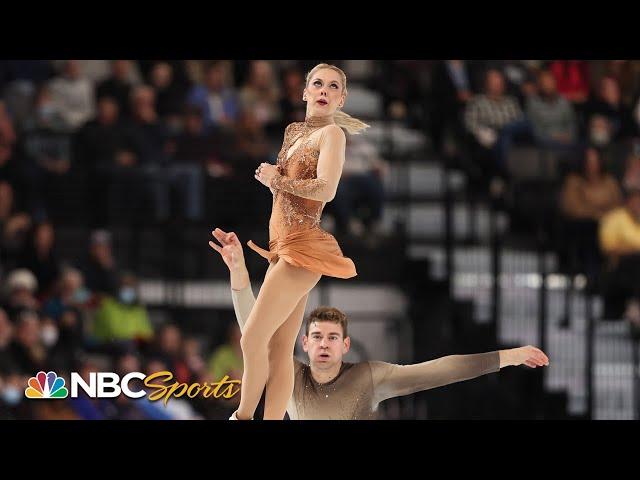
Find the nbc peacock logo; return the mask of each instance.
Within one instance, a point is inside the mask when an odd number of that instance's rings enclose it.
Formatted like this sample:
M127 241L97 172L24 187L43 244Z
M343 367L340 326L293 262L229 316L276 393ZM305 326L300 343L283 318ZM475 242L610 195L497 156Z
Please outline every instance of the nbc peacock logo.
M65 381L62 377L58 377L56 373L52 371L46 373L40 370L35 377L31 377L28 382L28 386L25 390L25 397L32 399L60 399L68 397L68 391L65 386Z

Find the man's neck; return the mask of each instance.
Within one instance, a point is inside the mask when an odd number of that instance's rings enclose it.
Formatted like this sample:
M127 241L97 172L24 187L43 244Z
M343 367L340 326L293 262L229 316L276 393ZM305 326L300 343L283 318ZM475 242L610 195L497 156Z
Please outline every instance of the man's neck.
M331 381L337 377L341 370L342 362L340 362L329 369L320 369L316 368L313 364L310 365L311 373L314 380L318 383L322 384L327 383Z

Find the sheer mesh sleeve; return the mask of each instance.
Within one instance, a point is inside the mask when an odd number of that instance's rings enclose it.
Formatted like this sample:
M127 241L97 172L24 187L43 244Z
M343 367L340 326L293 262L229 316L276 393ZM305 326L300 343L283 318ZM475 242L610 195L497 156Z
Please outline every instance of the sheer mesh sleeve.
M425 362L411 365L399 365L376 361L369 362L371 367L374 386L374 405L386 399L409 394L442 386L474 378L483 375L499 371L500 367L499 351L466 355L451 355Z
M232 293L232 298L234 310L237 320L241 330L242 331L255 302L255 298L252 290L251 283L243 289L239 290L231 289Z
M346 138L342 129L335 125L326 128L320 139L320 152L318 161L316 178L308 179L294 179L278 174L273 178L270 185L273 189L285 191L297 196L313 200L328 202L334 198L342 172L345 159Z

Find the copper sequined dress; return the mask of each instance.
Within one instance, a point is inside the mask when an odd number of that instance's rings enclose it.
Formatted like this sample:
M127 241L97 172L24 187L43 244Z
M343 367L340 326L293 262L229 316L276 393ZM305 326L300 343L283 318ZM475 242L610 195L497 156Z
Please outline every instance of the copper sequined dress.
M291 123L286 129L283 144L277 159L278 174L272 179L271 186L274 193L269 229L269 250L262 249L249 240L247 245L270 262L282 257L289 264L328 276L346 279L357 275L353 261L344 256L335 238L329 233L320 228L321 215L325 204L334 197L344 161L344 133L334 131L340 127L331 124L332 118L314 117L302 122ZM331 133L343 140L323 143ZM324 144L321 163L321 148ZM321 129L318 135L312 135Z

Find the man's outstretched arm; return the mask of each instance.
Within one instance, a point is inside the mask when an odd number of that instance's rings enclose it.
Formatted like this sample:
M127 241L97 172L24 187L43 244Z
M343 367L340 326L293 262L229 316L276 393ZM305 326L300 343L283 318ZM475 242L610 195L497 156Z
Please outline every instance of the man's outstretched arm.
M410 365L397 365L384 362L373 361L369 362L371 366L374 386L374 405L389 398L410 394L478 377L490 373L496 372L507 366L515 366L524 364L532 368L548 365L549 361L543 351L531 346L527 346L513 349L466 355L451 355L421 363Z

